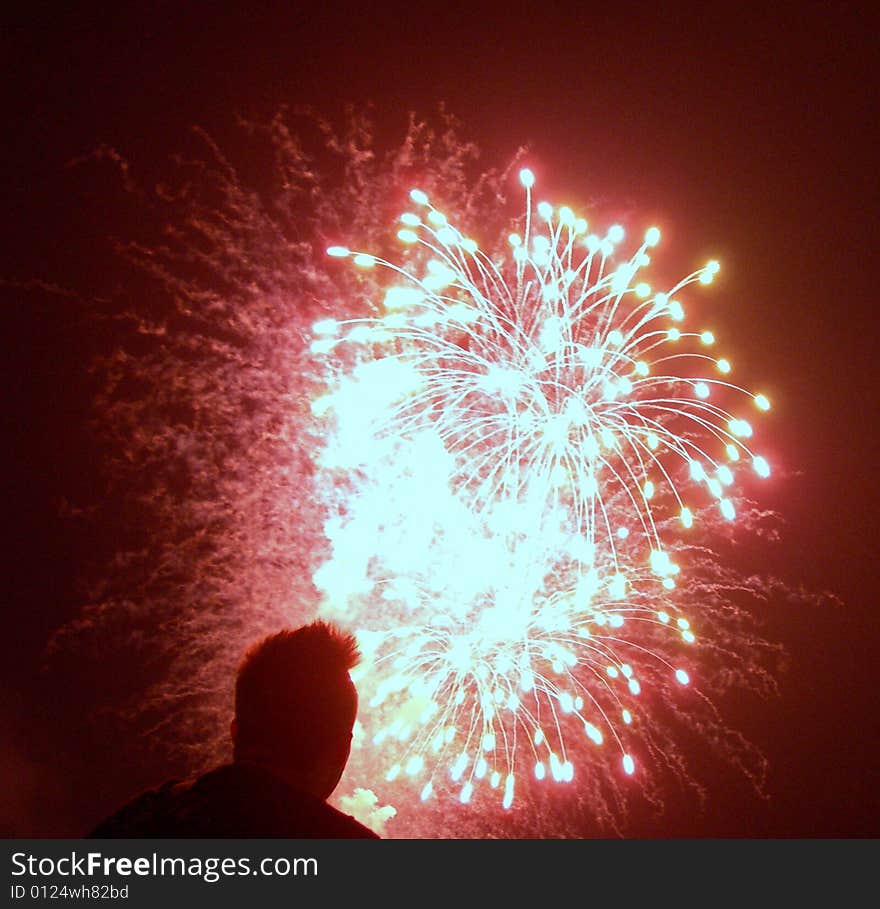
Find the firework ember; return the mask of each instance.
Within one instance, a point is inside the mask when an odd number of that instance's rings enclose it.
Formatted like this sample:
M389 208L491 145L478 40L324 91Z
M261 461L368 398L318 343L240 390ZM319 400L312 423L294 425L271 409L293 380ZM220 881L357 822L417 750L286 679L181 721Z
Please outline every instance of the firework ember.
M526 206L501 252L483 249L417 189L400 221L401 262L332 245L327 254L379 273L384 299L370 318L320 320L313 325L312 353L326 363L326 392L312 399L311 410L324 427L324 445L318 460L328 495L329 558L314 573L326 616L342 617L357 630L365 659L359 678L365 739L383 755L385 779L407 781L425 801L447 793L465 804L487 796L509 809L524 777L575 784L584 768L604 760L625 776L639 773L637 756L646 690L671 698L691 682L704 618L698 599L687 596L687 566L676 561L689 531L700 518L734 520L737 474L746 468L768 477L769 463L752 449L749 409L767 410L769 400L730 383L730 361L712 354L713 333L688 328L684 310L695 285L709 285L720 268L714 260L660 291L643 278L661 234L655 226L624 256L621 225L597 233L569 208L533 203L534 175L520 171Z

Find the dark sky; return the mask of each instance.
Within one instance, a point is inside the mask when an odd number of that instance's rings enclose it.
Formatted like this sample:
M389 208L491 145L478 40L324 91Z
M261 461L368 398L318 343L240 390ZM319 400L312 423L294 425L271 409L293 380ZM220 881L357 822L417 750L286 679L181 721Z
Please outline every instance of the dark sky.
M3 25L3 250L7 481L11 597L6 603L1 724L8 727L0 771L18 781L3 785L0 833L45 835L76 833L106 808L72 797L113 764L97 742L76 739L80 720L68 712L61 721L40 667L47 636L78 606L74 581L83 549L60 516L62 502L89 488L91 460L79 447L88 406L83 339L76 335L77 316L61 297L17 289L12 283L36 279L86 286L106 249L100 190L81 185L66 163L105 142L141 162L166 160L196 123L222 137L234 133L234 115L269 116L283 104L307 104L336 117L345 103L371 103L380 126L402 131L406 110L430 115L442 100L494 164L527 143L546 194L615 200L669 227L675 255L720 256L725 270L723 332L745 375L760 379L776 404L768 421L776 460L789 470L767 489L768 505L782 511L787 523L771 566L797 587L837 594L840 606L776 604L770 625L791 653L781 692L748 730L770 757L769 802L739 810L734 794L719 793L703 818L674 817L668 835L880 835L880 715L873 670L880 637L875 603L878 580L876 532L878 433L876 277L877 150L877 47L868 12L854 4L679 5L511 4L419 11L419 4L338 5L133 3L24 12Z

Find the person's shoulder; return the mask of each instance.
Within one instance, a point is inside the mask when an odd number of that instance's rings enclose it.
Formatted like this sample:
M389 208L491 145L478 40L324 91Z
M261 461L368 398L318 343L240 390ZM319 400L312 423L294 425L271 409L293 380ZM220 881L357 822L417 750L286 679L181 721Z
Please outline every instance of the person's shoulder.
M178 795L191 784L186 780L172 779L155 788L146 791L136 796L114 813L99 823L92 831L87 834L87 838L148 837L154 836L157 828L167 826L166 816L171 804Z
M331 835L341 838L353 838L380 839L379 835L350 815L344 813L330 805L326 805L331 820L329 826L340 832Z
M234 765L223 773L226 780L234 784L242 795L246 794L247 807L242 818L253 831L262 831L263 835L295 838L379 838L374 832L351 816L338 810L324 800L280 777L266 767L245 764Z
M247 818L250 807L257 799L257 794L235 764L225 764L210 769L201 775L184 780L170 780L159 787L140 794L99 825L89 836L93 838L105 837L156 838L224 837L237 835L247 830Z
M172 780L158 788L141 794L99 825L89 836L93 838L218 837L348 838L380 839L374 831L320 799L291 785L264 768L256 765L233 763L214 768L196 779L184 781Z

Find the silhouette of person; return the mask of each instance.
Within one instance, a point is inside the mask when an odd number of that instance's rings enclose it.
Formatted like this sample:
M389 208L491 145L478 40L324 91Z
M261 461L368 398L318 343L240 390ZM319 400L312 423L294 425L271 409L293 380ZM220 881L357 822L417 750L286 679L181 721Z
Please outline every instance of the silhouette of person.
M169 781L158 789L140 795L97 826L88 836L95 838L126 837L188 837L379 838L373 831L326 803L348 762L357 707L357 692L348 672L360 659L355 637L325 622L317 621L294 630L285 630L264 638L248 651L238 671L235 689L235 715L231 724L233 761L190 781Z

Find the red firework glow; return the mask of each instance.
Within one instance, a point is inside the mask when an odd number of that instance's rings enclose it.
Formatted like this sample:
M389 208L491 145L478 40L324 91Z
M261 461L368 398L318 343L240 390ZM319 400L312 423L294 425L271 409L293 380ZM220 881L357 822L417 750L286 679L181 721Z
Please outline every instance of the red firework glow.
M735 534L761 534L770 523L731 482L745 464L766 475L768 463L750 449L751 425L726 397L768 407L762 394L745 398L727 379L728 361L698 353L715 373L671 369L667 346L694 341L702 351L715 339L683 318L682 300L704 307L686 286L715 274L711 263L662 294L634 278L659 238L652 229L630 257L613 259L619 228L595 236L569 209L530 209L511 232L506 193L521 190L514 171L474 175L470 146L415 122L401 148L378 158L362 120L311 156L280 116L262 133L276 160L278 184L254 192L206 136L209 160L185 163L187 195L161 191L171 219L162 239L125 249L172 301L162 316L128 309L133 344L107 358L99 411L116 455L111 466L121 495L138 500L150 538L122 550L94 594L88 617L113 641L141 632L165 666L130 713L193 768L211 763L223 748L229 681L244 647L266 632L326 614L357 631L367 658L360 670L361 712L352 759L337 793L342 806L389 836L576 835L589 823L619 829L633 792L661 803L670 785L700 790L687 765L692 742L708 744L760 785L762 758L720 717L713 702L730 687L772 691L776 648L757 636L744 603L765 597L775 582L728 568L716 550ZM343 236L363 250L357 271L322 254ZM421 186L403 224L392 230L411 185ZM480 228L478 243L457 231Z

